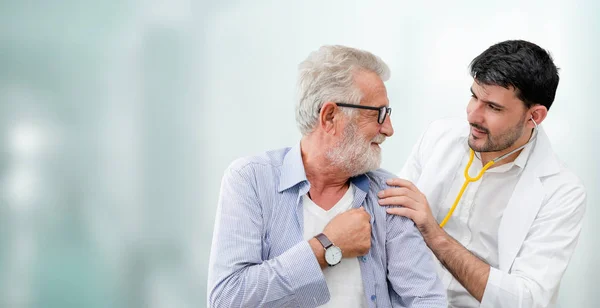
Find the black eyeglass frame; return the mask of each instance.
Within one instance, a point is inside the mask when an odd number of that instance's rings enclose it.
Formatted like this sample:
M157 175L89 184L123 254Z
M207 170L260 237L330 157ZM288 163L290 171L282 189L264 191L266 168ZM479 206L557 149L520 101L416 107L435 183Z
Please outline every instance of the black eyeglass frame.
M388 106L376 107L368 106L352 104L340 103L336 103L337 106L342 107L356 108L363 109L372 110L376 110L379 112L378 115L378 122L379 124L383 124L385 120L388 115L391 116L392 107L386 107Z

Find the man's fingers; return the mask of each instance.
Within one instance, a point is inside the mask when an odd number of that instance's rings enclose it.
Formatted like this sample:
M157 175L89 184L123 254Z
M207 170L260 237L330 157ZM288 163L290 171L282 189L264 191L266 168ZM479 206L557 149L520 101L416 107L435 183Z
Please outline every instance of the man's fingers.
M370 214L365 210L364 206L360 206L359 208L356 208L348 210L348 212L355 211L357 211L361 216L366 217L366 220L370 220Z

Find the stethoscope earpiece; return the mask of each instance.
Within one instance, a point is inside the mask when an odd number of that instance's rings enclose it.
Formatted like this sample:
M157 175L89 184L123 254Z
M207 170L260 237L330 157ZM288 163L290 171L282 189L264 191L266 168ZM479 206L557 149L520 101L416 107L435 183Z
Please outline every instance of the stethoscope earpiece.
M534 119L533 116L530 116L530 120L534 123L536 130L538 126L538 125Z

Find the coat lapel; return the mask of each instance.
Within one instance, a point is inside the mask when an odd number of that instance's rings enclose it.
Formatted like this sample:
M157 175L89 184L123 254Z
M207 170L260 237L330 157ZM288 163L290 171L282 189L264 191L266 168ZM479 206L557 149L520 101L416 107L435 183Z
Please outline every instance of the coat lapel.
M544 200L545 193L540 178L546 176L560 172L559 164L555 158L547 136L540 126L535 145L518 181L513 194L508 203L502 218L498 231L499 269L508 273L527 235L534 220L537 215Z

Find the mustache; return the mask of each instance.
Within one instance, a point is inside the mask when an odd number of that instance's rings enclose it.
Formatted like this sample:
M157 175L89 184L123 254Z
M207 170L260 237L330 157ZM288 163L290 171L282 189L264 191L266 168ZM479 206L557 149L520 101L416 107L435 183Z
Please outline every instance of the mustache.
M486 133L487 134L489 134L489 130L486 128L484 128L484 127L474 123L469 123L470 125L471 126L477 129Z
M386 140L386 136L384 134L380 134L378 135L374 138L372 140L373 143L381 144Z

